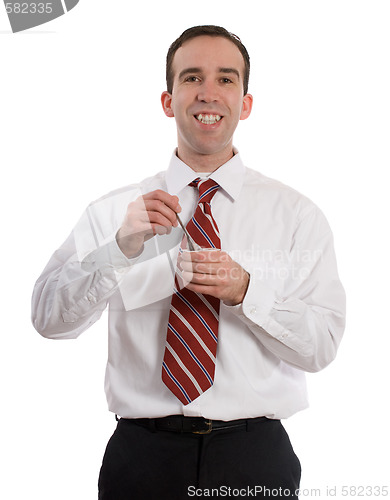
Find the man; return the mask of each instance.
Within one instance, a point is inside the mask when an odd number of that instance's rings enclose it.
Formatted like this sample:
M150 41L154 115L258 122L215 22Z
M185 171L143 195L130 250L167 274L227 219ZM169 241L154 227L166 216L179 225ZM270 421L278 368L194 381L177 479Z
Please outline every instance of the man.
M138 499L182 499L194 496L226 495L245 496L297 498L301 467L280 421L307 406L304 372L319 371L334 359L344 328L344 292L337 273L331 231L322 213L312 202L294 190L245 167L233 143L233 134L239 121L250 117L253 99L247 91L249 72L249 55L239 39L221 27L205 26L188 29L172 44L167 57L167 89L161 97L165 114L176 119L178 144L167 170L134 186L119 190L91 204L64 245L55 253L35 286L33 301L33 321L37 330L48 338L75 338L95 322L109 305L109 350L106 378L106 392L110 411L121 417L105 453L99 480L99 498L105 500ZM187 226L185 238L177 216Z

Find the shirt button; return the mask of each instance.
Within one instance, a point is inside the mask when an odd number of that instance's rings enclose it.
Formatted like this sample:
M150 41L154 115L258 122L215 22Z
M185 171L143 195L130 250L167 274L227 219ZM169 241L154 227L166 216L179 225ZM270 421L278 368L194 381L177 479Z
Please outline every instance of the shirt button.
M250 309L250 312L251 314L255 314L257 311L256 307L254 306L253 305Z
M87 298L88 300L91 304L96 303L96 297L95 297L92 295L87 295Z

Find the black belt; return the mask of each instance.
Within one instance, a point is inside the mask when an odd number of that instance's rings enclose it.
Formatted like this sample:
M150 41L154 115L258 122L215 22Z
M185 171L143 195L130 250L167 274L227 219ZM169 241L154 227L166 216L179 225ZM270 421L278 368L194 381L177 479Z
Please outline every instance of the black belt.
M182 433L209 434L214 431L239 428L249 428L251 425L259 422L269 420L265 417L261 417L246 419L242 419L226 421L206 419L202 417L189 417L181 415L174 415L160 418L147 418L131 419L121 418L120 421L124 424L134 424L146 427L153 431L168 431Z

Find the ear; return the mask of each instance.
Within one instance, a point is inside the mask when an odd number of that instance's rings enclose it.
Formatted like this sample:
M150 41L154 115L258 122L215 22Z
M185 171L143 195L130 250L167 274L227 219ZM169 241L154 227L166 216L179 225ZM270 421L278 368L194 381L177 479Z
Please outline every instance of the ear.
M161 96L161 101L164 112L167 117L174 117L174 114L171 106L172 104L172 96L169 92L165 91L164 91Z
M246 94L243 99L242 109L241 112L240 116L240 120L244 120L248 118L250 115L252 109L253 103L253 96L250 94Z

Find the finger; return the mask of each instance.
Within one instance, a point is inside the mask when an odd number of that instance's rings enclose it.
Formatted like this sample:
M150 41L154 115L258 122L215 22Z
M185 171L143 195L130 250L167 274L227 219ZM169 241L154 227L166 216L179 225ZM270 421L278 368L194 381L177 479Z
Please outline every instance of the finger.
M167 218L160 214L156 212L148 212L150 213L144 211L136 213L132 213L128 220L128 233L133 234L142 233L146 235L151 234L167 234L171 232L172 227L172 223Z
M206 263L207 262L216 263L226 261L226 256L229 258L228 254L218 249L206 249L208 250L194 251L184 251L182 255L184 261L191 261L195 263L198 262Z
M189 282L186 286L187 289L193 291L193 292L205 295L210 295L217 298L220 298L221 292L220 288L217 286L210 286L198 284L190 283Z
M159 213L151 212L147 213L144 209L143 211L132 212L127 218L128 230L129 234L133 234L142 233L147 234L154 233L152 234L161 233L166 234L166 232L171 230L172 226L171 222ZM166 229L160 229L156 230L158 225Z
M218 264L214 263L198 263L190 261L181 261L180 263L181 269L190 272L190 271L203 274L216 274L218 270Z
M199 284L207 286L213 286L218 284L219 283L219 279L217 275L209 274L196 273L189 271L182 271L181 275L182 275L183 280L195 284Z
M179 199L176 195L172 195L162 190L156 190L146 194L143 196L144 200L156 200L161 202L173 211L177 213L181 211L181 207L179 203Z
M153 233L153 234L162 235L170 234L171 230L171 227L168 227L163 225L155 224L151 224L151 229Z
M178 224L176 215L176 211L173 210L168 206L160 200L152 199L154 200L145 200L145 208L147 215L151 220L154 214L159 214L166 218L169 222L169 225L176 227Z
M150 225L158 225L163 226L170 230L174 224L173 225L172 221L163 214L159 212L148 212L149 221Z

